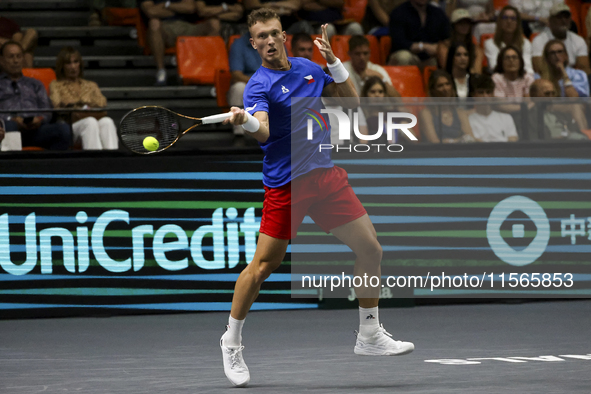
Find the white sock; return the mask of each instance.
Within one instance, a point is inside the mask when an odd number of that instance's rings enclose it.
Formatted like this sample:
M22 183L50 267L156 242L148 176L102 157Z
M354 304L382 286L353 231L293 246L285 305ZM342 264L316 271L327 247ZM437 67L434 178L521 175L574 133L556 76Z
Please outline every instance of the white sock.
M371 308L365 308L359 307L360 325L359 332L361 336L366 337L372 336L378 331L379 327L379 321L378 306Z
M240 320L234 319L230 314L228 322L228 328L225 334L224 333L223 345L227 347L236 347L241 346L241 342L242 338L241 334L243 325L245 320Z

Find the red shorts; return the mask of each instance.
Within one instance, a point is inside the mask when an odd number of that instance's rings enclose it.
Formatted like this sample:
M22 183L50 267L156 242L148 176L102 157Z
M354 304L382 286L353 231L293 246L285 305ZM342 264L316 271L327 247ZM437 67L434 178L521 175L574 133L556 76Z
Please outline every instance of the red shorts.
M290 239L296 236L298 229L307 213L327 234L332 229L350 222L366 214L366 211L357 197L349 183L346 171L339 167L335 166L331 168L315 169L309 173L299 177L287 184L277 188L270 188L265 186L265 196L260 227L260 232L278 239Z

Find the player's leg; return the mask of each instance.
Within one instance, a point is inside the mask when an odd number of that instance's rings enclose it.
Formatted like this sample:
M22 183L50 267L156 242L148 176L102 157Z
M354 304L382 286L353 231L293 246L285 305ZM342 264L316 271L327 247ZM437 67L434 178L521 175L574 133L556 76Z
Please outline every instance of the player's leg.
M257 246L253 260L241 273L236 283L232 304L231 316L236 319L243 320L246 316L251 306L258 296L261 285L282 262L286 252L290 240L274 238L265 234L260 234L258 239Z
M227 330L220 340L220 346L222 350L224 369L225 374L232 384L239 387L245 387L250 382L250 374L242 355L243 347L241 343L242 339L241 333L245 318L251 306L258 296L261 285L281 263L285 255L289 240L274 238L268 235L260 233L253 261L242 271L236 283Z
M354 275L362 277L366 274L368 278L374 276L381 277L381 269L382 249L377 239L376 231L367 214L361 217L331 230L330 230L337 238L350 247L356 256L354 268ZM380 288L366 287L362 286L354 288L361 308L373 308L378 306Z
M366 214L362 217L330 230L334 235L353 250L356 256L354 275L362 277L367 274L367 286L355 287L360 307L360 327L354 351L360 355L401 355L411 353L414 349L414 343L393 340L390 334L379 324L378 303L381 285L374 287L370 286L372 276L382 277L380 266L382 255L382 249L377 239L377 234L369 216Z

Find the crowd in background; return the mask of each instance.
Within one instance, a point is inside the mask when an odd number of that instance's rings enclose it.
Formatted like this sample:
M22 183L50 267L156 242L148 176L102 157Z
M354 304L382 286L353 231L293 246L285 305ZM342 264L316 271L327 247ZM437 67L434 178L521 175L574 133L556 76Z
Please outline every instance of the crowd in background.
M525 121L543 119L543 137L557 139L591 139L587 103L542 105L532 101L522 106L522 99L530 97L589 97L589 38L581 35L584 28L591 36L591 26L577 26L573 21L571 7L576 1L565 4L563 0L510 0L500 9L496 9L494 0L368 0L364 18L360 23L344 17L345 0L289 0L277 1L255 0L92 0L92 12L88 25L100 25L104 9L108 7L138 7L145 21L148 41L156 66L155 86L166 86L165 50L174 45L177 36L220 36L227 40L234 35L242 35L231 46L229 56L232 81L227 99L230 105L242 106L242 96L248 80L261 65L260 57L250 44L245 18L250 11L263 7L271 8L280 16L283 28L291 36L292 55L312 59L314 44L311 35L318 34L321 24L329 23L328 35L349 35L349 60L344 63L361 97L400 97L389 75L381 65L371 62L371 47L366 35L391 37L391 51L387 58L387 65L398 66L412 65L432 70L426 88L428 96L447 100L448 104L424 108L417 112L423 142L518 141ZM0 110L30 109L32 113L21 113L14 116L0 113L0 141L6 131L21 131L23 146L34 145L49 149L67 149L73 145L86 149L117 149L116 126L105 112L73 112L65 122L50 115L34 113L34 109L51 108L105 108L106 100L96 83L83 79L83 62L79 51L71 47L63 48L57 58L56 68L57 80L49 86L49 96L40 82L22 75L22 68L32 67L38 33L33 29L22 30L14 21L0 16L1 73L0 78ZM380 124L377 111L364 109L360 115L360 129L369 134ZM507 98L498 104L460 104L466 97ZM242 134L241 127L234 127L235 134ZM591 25L591 15L585 21Z

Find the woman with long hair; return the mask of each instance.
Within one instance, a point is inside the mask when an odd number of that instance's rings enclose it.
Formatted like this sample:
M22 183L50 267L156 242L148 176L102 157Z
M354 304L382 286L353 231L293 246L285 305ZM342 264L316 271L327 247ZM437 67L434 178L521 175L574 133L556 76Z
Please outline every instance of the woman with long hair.
M550 80L562 97L589 97L589 87L588 78L585 72L568 66L569 59L565 44L560 40L555 39L547 42L544 48L540 76L544 79Z
M587 74L583 71L572 68L568 66L569 57L565 45L562 41L554 39L549 41L544 48L541 67L541 78L548 80L554 85L556 91L562 97L589 97L589 84ZM565 113L570 114L577 124L581 131L586 134L589 129L583 104L556 104L552 106L553 110Z
M443 70L435 70L430 76L428 83L428 93L430 97L439 98L441 105L435 106L431 105L426 107L419 113L421 129L424 133L427 140L432 143L448 143L473 141L473 137L467 114L464 110L458 108L457 97L453 84L453 80L450 74ZM440 125L440 131L438 134L436 124Z
M515 97L520 98L525 97L529 97L529 89L534 80L534 76L525 70L524 60L516 47L510 46L506 46L500 51L495 69L492 78L495 84L494 97Z
M473 61L469 50L465 44L450 45L446 61L445 70L453 77L453 85L458 97L463 98L469 97L470 93L470 85L469 81L470 77L470 70L469 66Z
M473 36L473 21L468 11L464 9L457 9L452 13L451 22L451 33L450 38L439 42L437 49L437 56L439 67L444 69L448 61L448 57L449 51L452 46L462 45L468 50L470 57L469 69L471 73L481 73L484 54L481 48L475 44Z
M509 5L502 8L500 12L497 20L495 33L493 38L484 42L484 52L487 58L490 70L494 70L497 65L497 60L500 50L507 46L511 46L517 49L522 55L524 62L525 72L534 74L532 63L532 47L530 41L524 36L523 31L521 17L519 11L514 7Z
M64 47L57 56L56 65L57 80L50 83L50 99L55 108L79 108L83 109L94 108L105 108L107 101L96 83L83 79L83 63L80 52L71 47ZM118 149L118 141L116 127L112 119L106 116L106 112L73 112L71 116L74 145L81 143L82 149L87 150Z

